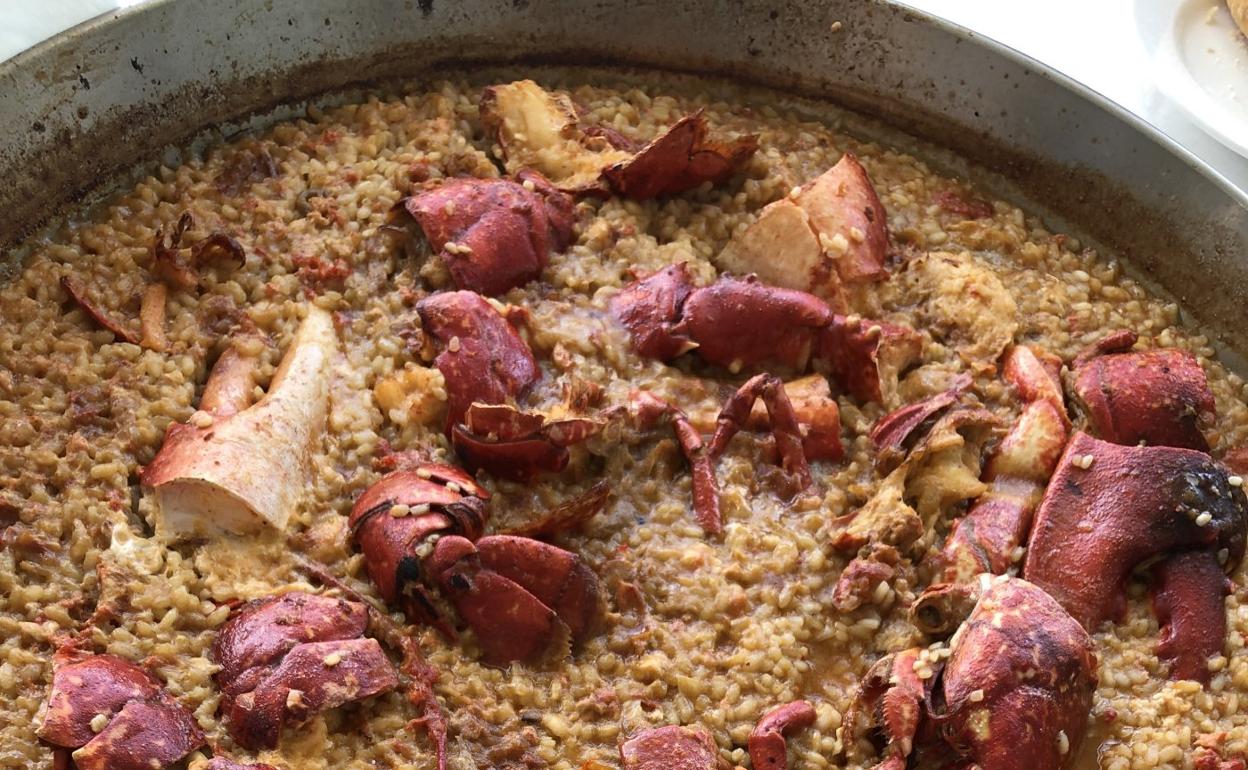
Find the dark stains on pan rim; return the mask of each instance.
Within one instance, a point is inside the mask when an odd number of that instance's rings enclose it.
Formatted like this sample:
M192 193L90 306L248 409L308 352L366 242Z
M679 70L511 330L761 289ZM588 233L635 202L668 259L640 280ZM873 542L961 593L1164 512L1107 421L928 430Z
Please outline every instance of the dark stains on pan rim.
M535 65L621 67L716 77L836 103L955 152L1009 179L1031 198L1040 201L1124 256L1146 275L1153 273L1152 261L1165 254L1169 285L1177 289L1209 282L1209 272L1234 258L1238 240L1228 228L1220 228L1210 256L1197 254L1179 228L1144 205L1113 180L1089 170L1064 166L1005 145L973 125L960 125L914 104L824 79L805 82L784 71L769 72L749 65L750 55L730 66L654 52L632 51L618 58L605 58L600 51L566 50L544 55L498 56L497 40L463 38L448 47L455 55L431 55L427 43L417 43L367 57L297 62L286 68L220 85L196 85L161 103L103 116L86 135L65 127L53 137L31 140L52 157L74 158L79 162L45 168L39 185L58 192L59 205L37 201L37 208L20 186L0 191L0 248L10 247L78 205L163 148L182 145L207 128L268 112L281 105L403 77L433 78L440 73L484 67ZM1225 289L1236 298L1202 309L1201 320L1230 346L1244 352L1235 333L1244 290L1233 283ZM943 98L933 80L909 89L918 100L932 102ZM862 40L861 54L872 57L888 57L884 41ZM142 74L139 58L121 55L118 60ZM422 13L434 13L432 0L418 0ZM29 127L35 134L48 131L41 121ZM136 157L139 145L150 148L148 158ZM856 79L852 70L838 74L849 83ZM0 271L11 273L16 266L5 264ZM904 21L923 21L905 13ZM953 46L967 41L952 38Z

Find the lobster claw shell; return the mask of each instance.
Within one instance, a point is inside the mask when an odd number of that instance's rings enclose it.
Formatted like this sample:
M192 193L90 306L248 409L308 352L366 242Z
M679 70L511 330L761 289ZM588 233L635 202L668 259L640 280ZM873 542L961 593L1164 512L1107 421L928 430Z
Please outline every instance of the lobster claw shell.
M1209 447L1200 427L1214 415L1215 405L1204 371L1195 356L1186 350L1172 349L1129 350L1135 339L1133 334L1115 336L1097 348L1098 355L1081 357L1076 364L1073 390L1076 403L1088 420L1090 431L1102 439L1124 445L1144 444L1178 447L1207 451ZM1126 348L1127 352L1109 352Z
M54 656L52 684L39 718L38 736L52 745L66 749L77 749L73 754L75 766L86 770L148 770L173 764L204 744L205 738L194 718L144 669L118 656L87 654L70 644L60 648ZM104 726L98 730L92 725L99 716L107 717Z
M361 637L368 622L367 608L357 603L300 592L292 592L251 602L237 610L219 631L213 647L213 661L221 668L215 676L222 690L222 707L230 734L239 745L252 750L276 747L283 727L302 723L315 714L346 703L384 693L398 686L398 675L375 639Z
M952 641L951 652L941 678L943 697L937 711L940 732L949 746L984 770L1046 770L1068 766L1086 730L1096 684L1096 659L1089 634L1042 589L1017 578L1001 577L985 580L978 602Z
M704 112L700 110L680 119L629 159L617 162L602 170L602 176L620 197L641 200L678 194L697 187L706 182L716 185L724 183L743 167L758 149L758 135L743 136L729 142L710 140L708 124Z
M786 770L788 766L786 736L795 730L815 724L816 712L812 704L806 701L795 701L774 708L762 717L750 734L748 741L748 748L754 770Z
M663 360L670 360L696 347L689 337L674 330L675 324L679 321L685 302L694 290L685 263L677 263L638 279L623 289L610 300L610 312L629 332L633 349L641 356Z
M488 664L505 665L516 660L543 661L565 656L572 646L591 634L604 613L598 578L578 556L552 545L523 537L497 535L479 539L475 544L462 537L450 536L440 539L429 561L430 572L461 617L475 632Z
M667 725L662 727L643 729L619 745L622 770L724 770L730 765L723 760L713 739L705 730L677 725Z
M553 187L542 175L532 171L519 173L516 181L501 179L458 178L446 180L436 187L400 201L396 208L409 214L419 225L430 245L446 266L457 288L494 296L523 285L538 277L548 262L551 251L563 251L571 240L574 220L572 199Z
M1103 621L1124 616L1127 582L1135 568L1156 559L1182 559L1183 564L1161 565L1162 611L1191 596L1224 596L1225 578L1222 572L1233 569L1243 557L1248 529L1248 500L1241 489L1231 485L1227 470L1201 451L1159 446L1121 446L1078 433L1070 441L1037 512L1023 574L1062 604L1086 628L1094 628ZM1223 636L1213 633L1226 627L1220 600L1206 599L1196 606L1211 625L1191 622L1189 615L1164 612L1175 621L1162 635L1171 641L1162 646L1180 657L1171 673L1201 671L1204 656L1221 649ZM1187 557L1187 552L1201 552L1210 558Z
M599 432L604 425L601 421L584 418L574 418L550 421L538 414L526 413L509 406L476 403L469 407L462 423L452 429L452 444L470 468L484 470L498 477L527 483L542 472L562 472L571 457L567 447L583 442Z
M462 420L473 403L499 404L522 395L542 375L528 345L508 320L479 294L469 291L437 293L420 301L416 306L424 328L438 341L441 351L433 363L444 377L448 400L447 433Z

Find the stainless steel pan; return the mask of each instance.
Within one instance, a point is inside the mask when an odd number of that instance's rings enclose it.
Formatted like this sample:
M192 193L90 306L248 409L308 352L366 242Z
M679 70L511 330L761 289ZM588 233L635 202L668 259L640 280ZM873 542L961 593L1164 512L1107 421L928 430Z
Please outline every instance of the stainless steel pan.
M0 66L0 244L13 243L73 200L121 171L187 139L202 128L369 79L414 74L447 64L511 61L620 63L717 74L838 101L952 149L992 169L1073 226L1115 249L1190 307L1232 349L1248 354L1244 328L1248 296L1248 199L1209 168L1142 122L1089 91L1009 49L895 3L860 0L685 0L270 0L164 0L94 19Z

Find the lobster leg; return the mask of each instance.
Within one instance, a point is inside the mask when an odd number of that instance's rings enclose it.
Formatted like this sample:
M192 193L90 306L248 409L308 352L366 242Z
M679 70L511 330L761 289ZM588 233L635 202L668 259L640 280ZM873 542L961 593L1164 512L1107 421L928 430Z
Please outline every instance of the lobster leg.
M754 770L786 770L788 766L785 736L795 730L812 725L817 717L814 707L808 701L795 701L775 708L763 716L749 736L748 748Z
M727 445L748 419L755 400L762 399L767 409L772 433L776 440L783 468L797 479L802 489L807 488L813 482L803 447L803 438L797 416L780 379L771 374L760 374L750 379L728 399L717 420L717 427L710 444L709 453L712 458L717 458L725 451Z

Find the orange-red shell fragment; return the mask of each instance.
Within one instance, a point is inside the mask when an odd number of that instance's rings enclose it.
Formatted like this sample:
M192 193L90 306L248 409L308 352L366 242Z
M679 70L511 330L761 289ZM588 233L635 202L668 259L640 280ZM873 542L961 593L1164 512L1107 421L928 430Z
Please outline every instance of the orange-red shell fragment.
M607 167L601 172L613 190L622 197L640 200L678 194L697 187L705 182L722 184L743 167L758 149L758 137L752 134L729 141L711 140L706 119L702 110L682 118L630 158Z
M455 178L400 202L402 208L416 220L433 250L438 253L458 288L492 296L522 285L538 277L548 261L551 251L563 251L571 240L574 221L571 197L555 189L540 173L521 172L516 181L501 179Z
M204 743L204 735L192 716L146 671L125 659L112 655L90 655L70 645L59 649L54 658L52 684L40 717L39 737L51 744L66 749L74 749L75 766L84 770L149 770L174 764ZM101 715L107 719L101 727L96 721Z
M283 727L301 724L318 712L393 690L399 683L396 671L375 639L362 637L367 621L367 608L352 602L297 591L252 602L237 610L219 632L213 648L213 661L222 668L215 676L222 691L222 709L231 735L238 744L251 750L276 747Z
M1081 360L1075 367L1074 396L1077 404L1088 420L1090 431L1100 438L1120 444L1133 445L1141 443L1209 451L1200 425L1214 415L1215 405L1204 371L1194 355L1181 349L1151 349L1141 351L1113 352ZM1129 350L1135 336L1123 337L1119 350Z
M425 330L437 341L441 350L433 363L443 375L448 399L447 432L462 421L472 403L499 404L523 394L542 375L528 345L507 319L479 294L469 291L436 293L418 303L417 308Z
M722 758L712 738L705 730L674 725L645 729L623 742L620 747L622 770L723 770L729 766Z
M1037 513L1023 575L1047 591L1089 630L1105 620L1119 620L1125 612L1127 583L1135 568L1158 559L1158 616L1164 620L1162 653L1176 656L1175 673L1201 673L1199 662L1182 657L1221 648L1221 635L1215 643L1209 636L1226 626L1220 598L1194 604L1194 597L1225 595L1225 571L1233 569L1243 557L1248 526L1248 500L1241 489L1231 485L1227 470L1201 451L1168 447L1118 445L1077 433L1068 444Z
M816 714L813 705L806 701L795 701L777 707L765 714L752 731L748 740L748 748L754 770L784 770L788 769L786 736L795 730L815 724Z

